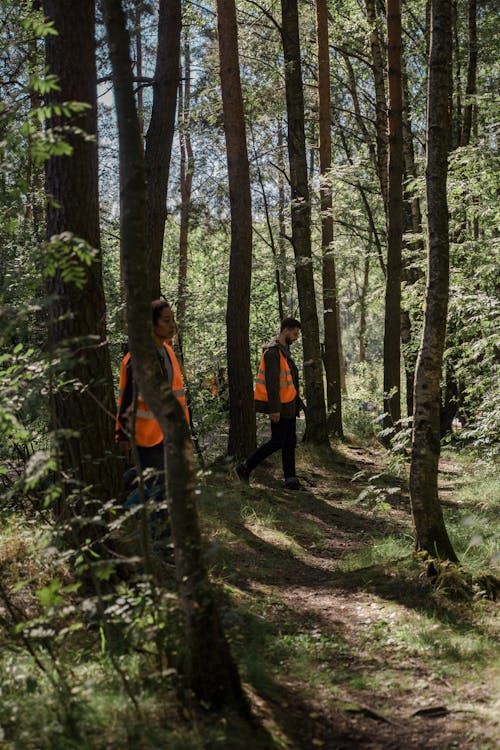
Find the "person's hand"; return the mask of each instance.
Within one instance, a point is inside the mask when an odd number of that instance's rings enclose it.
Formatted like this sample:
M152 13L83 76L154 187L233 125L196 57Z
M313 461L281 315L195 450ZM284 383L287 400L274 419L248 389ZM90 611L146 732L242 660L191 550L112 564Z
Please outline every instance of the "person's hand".
M275 423L279 422L280 418L280 412L276 412L278 413L272 413L269 415L270 417L271 422Z

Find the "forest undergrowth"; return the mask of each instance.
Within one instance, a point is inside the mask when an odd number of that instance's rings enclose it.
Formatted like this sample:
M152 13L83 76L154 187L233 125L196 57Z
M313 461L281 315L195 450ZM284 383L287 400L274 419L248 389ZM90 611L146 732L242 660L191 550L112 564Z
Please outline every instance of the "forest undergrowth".
M138 749L272 748L340 750L344 748L407 748L492 750L499 745L497 630L493 592L484 583L499 575L498 522L495 505L500 483L499 471L464 451L448 448L441 461L441 493L448 527L464 570L443 566L436 581L429 580L425 561L414 554L405 461L388 457L379 446L347 442L321 452L301 443L296 456L304 491L283 490L278 459L270 460L254 473L250 487L237 483L229 463L217 462L200 473L199 502L211 578L217 590L222 617L256 721L255 730L234 717L203 710L183 690L177 674L183 646L172 564L158 564L155 587L141 575L108 594L106 576L102 576L100 598L84 589L59 551L52 545L48 520L32 509L5 517L0 538L1 593L0 612L1 661L0 748L4 750Z

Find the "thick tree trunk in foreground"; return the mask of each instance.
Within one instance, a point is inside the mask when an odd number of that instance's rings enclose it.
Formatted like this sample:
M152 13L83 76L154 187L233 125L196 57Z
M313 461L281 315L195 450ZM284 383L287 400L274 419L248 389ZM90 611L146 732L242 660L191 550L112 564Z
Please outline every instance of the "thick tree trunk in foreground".
M449 125L448 98L450 80L449 69L451 46L451 0L433 0L427 110L427 151L426 180L428 211L428 272L423 337L418 359L415 387L413 439L410 475L411 508L416 532L416 547L432 556L456 561L456 556L447 533L438 496L438 467L440 452L440 386L445 339L449 284L449 256L448 211L446 190Z
M398 429L398 423L401 417L400 339L401 325L401 265L402 243L403 195L402 96L401 61L401 11L400 0L387 0L388 57L387 61L389 102L388 113L388 128L389 138L387 200L387 268L385 300L384 356L384 427ZM385 439L387 445L391 440Z
M256 437L253 391L253 376L250 364L249 323L252 252L252 223L249 170L243 104L240 77L235 2L231 0L217 0L217 20L220 60L220 71L227 156L231 215L231 244L226 325L227 333L230 416L228 455L243 457L255 447Z
M144 159L133 89L128 35L121 4L115 0L104 0L103 7L112 64L120 144L124 165L122 231L125 265L125 275L128 293L127 316L130 348L134 372L141 392L161 425L165 438L165 455L167 470L167 498L174 544L178 587L185 614L187 651L187 677L189 686L199 698L212 704L235 704L244 712L245 704L239 679L220 621L203 559L201 539L197 515L193 461L193 450L188 428L179 404L161 376L152 339L150 301L150 289L144 282L147 263L145 232L146 222L146 185Z
M172 145L175 125L175 117L179 76L181 20L181 0L159 0L158 37L151 118L145 140L145 162L147 173L147 234L148 244L147 249L150 259L150 264L147 270L150 281L150 299L157 299L161 293L160 274L164 234L167 211L166 203Z
M320 179L324 180L320 184L322 235L322 266L324 321L324 360L327 383L327 400L328 408L331 413L328 420L329 426L338 436L343 437L340 344L340 326L339 321L335 260L333 238L332 192L328 182L331 165L331 114L327 4L325 0L316 0L316 26L318 53L318 92L319 114L319 149Z
M300 49L297 0L282 0L282 35L285 69L285 79L288 121L288 147L290 167L292 240L295 255L296 275L303 339L305 392L307 403L307 437L311 442L319 444L328 442L323 381L323 369L321 356L317 310L312 263L310 230L311 210L307 174L304 121L304 103Z
M56 430L67 430L71 434L58 440L62 470L85 486L93 485L94 494L104 499L116 496L120 486L120 473L117 459L113 456L115 403L113 381L106 339L106 316L100 248L99 219L97 143L69 133L66 139L73 147L73 155L53 157L46 162L47 222L47 237L67 232L85 241L98 252L91 265L77 264L75 254L71 257L84 275L85 282L82 287L63 279L60 272L48 280L48 293L54 296L49 323L49 345L53 353L59 347L64 348L63 365L67 373L64 380L73 379L79 384L69 391L58 391L53 398L52 426ZM73 125L95 136L97 127L94 1L82 0L70 5L62 0L44 0L44 13L53 21L59 35L46 37L46 62L50 73L58 76L60 90L51 92L47 98L49 105L71 100L90 104L90 108L71 118L51 118L50 127Z

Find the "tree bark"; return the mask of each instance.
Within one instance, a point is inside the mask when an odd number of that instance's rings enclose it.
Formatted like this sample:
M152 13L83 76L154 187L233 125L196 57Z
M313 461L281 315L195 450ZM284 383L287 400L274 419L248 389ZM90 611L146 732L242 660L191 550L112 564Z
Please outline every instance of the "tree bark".
M450 70L450 75L453 81L448 94L449 98L451 115L451 132L450 149L455 150L460 144L460 140L462 129L462 120L463 116L462 105L462 84L461 55L459 33L459 21L458 0L453 0L452 5L452 19L453 37L451 53L454 62L454 66Z
M310 228L311 210L307 174L304 121L304 102L301 63L297 0L282 0L282 35L285 69L285 78L288 124L288 148L290 168L292 239L295 257L296 276L303 338L305 391L307 402L307 439L314 443L321 444L328 442L321 353L312 261Z
M378 173L377 158L376 151L369 133L364 122L359 102L354 71L349 56L344 53L343 56L346 65L349 81L349 90L352 98L355 116L360 132L366 143L375 172ZM386 268L383 256L382 244L377 229L372 209L366 191L359 181L356 186L360 194L367 216L370 228L374 238L381 270L384 276L386 276ZM347 139L341 124L338 130L346 156L350 165L354 165Z
M422 218L419 195L405 196L403 208L403 215L404 233L410 233L414 235L411 241L403 244L402 279L409 286L415 284L423 275L418 265L419 258L423 257L424 247L422 236ZM406 383L406 404L408 417L413 415L413 394L415 377L416 351L410 309L401 309L401 340L403 347ZM404 169L406 180L417 178L409 102L409 96L404 51L402 58L402 87L403 99L402 130Z
M60 272L48 280L47 292L55 298L50 310L49 329L49 347L56 357L61 356L68 376L78 384L68 391L57 390L53 398L52 428L57 432L61 468L64 474L73 477L84 487L92 486L95 496L105 499L116 497L120 486L120 475L117 458L113 455L115 406L113 381L107 344L106 317L100 246L98 189L97 120L94 0L80 0L70 5L62 0L44 0L44 14L53 21L58 34L46 37L46 63L50 72L58 77L59 90L50 92L46 102L52 105L66 101L87 102L91 108L71 118L52 117L49 124L51 128L71 125L80 128L95 139L90 141L77 134L69 134L66 138L73 148L73 156L54 156L45 163L46 192L49 198L46 211L48 237L68 232L84 240L98 252L90 266L80 265L85 277L85 285L81 288L70 281L65 281ZM68 509L61 507L64 516Z
M316 0L316 27L318 54L318 86L320 189L322 236L322 263L324 338L324 361L327 385L327 404L330 412L328 423L331 430L339 436L343 437L340 343L341 332L339 319L334 246L332 193L329 183L329 172L331 168L331 112L328 33L328 16L326 0Z
M280 260L274 238L267 196L261 171L257 152L255 148L255 143L253 137L253 131L251 131L254 154L254 162L257 169L258 180L261 191L268 230L269 240L268 244L272 253L275 270L276 293L279 318L281 321L285 318L283 302L283 296L280 269Z
M403 199L402 94L401 65L401 9L400 0L387 0L388 64L388 89L389 97L388 120L389 145L388 164L387 227L387 269L385 299L384 356L384 427L397 429L401 414L400 350L401 306L401 267Z
M145 140L145 158L148 198L147 203L148 219L147 224L148 254L150 261L148 272L151 299L157 299L161 292L160 274L165 224L167 213L166 201L174 130L179 73L181 21L181 0L159 0L158 35L156 62L153 89L153 100L151 117Z
M280 115L277 120L278 152L277 156L278 176L278 215L279 237L278 243L279 251L279 256L278 265L280 272L280 277L282 281L283 299L285 309L290 307L293 283L293 277L289 284L289 278L286 251L287 244L286 237L285 204L285 197L284 174L285 170L284 149L284 132L282 119Z
M152 341L150 295L146 274L148 259L146 248L147 199L145 165L133 88L129 37L121 4L115 0L102 0L113 74L120 146L123 151L124 178L123 183L123 210L121 228L124 240L125 275L128 293L127 314L130 347L134 374L140 390L161 426L165 441L165 461L167 469L167 499L175 551L177 583L185 614L187 650L187 674L189 686L200 699L213 705L232 704L246 714L246 706L237 670L232 659L220 620L204 563L196 504L193 453L188 427L179 404L159 372L155 348Z
M428 268L423 337L417 364L414 398L414 416L410 482L411 505L416 534L416 548L427 552L430 556L455 561L456 557L445 527L437 489L440 448L440 386L445 340L449 285L449 252L447 188L447 167L449 124L448 98L450 81L449 69L451 53L451 0L432 0L431 41L429 68L427 108L427 144L426 185L428 212Z
M367 15L370 27L370 42L375 92L375 116L377 155L377 170L384 206L387 212L388 174L387 166L388 156L387 113L384 72L385 67L378 27L378 23L375 0L365 0Z
M255 446L256 440L255 417L253 394L253 378L250 363L249 328L252 251L252 222L249 169L242 95L240 77L235 0L217 0L217 21L220 59L220 71L227 157L231 216L231 245L226 323L228 354L228 371L230 415L228 454L237 457L245 457Z
M466 100L463 115L462 127L460 141L460 146L466 146L470 143L470 139L472 127L472 116L474 104L473 98L476 94L477 56L478 49L477 34L477 0L469 0L468 7L468 20L469 48L466 91Z
M179 111L178 115L179 127L180 157L180 182L181 204L179 241L179 259L177 309L177 322L181 333L184 331L187 293L188 243L192 185L194 169L194 161L190 130L191 68L190 53L189 28L185 28L184 33L184 76L180 75L179 90Z
M367 245L365 253L363 272L363 281L359 295L360 309L359 340L359 363L366 363L366 324L367 302L367 297L369 285L369 276L372 232L370 231L369 239Z

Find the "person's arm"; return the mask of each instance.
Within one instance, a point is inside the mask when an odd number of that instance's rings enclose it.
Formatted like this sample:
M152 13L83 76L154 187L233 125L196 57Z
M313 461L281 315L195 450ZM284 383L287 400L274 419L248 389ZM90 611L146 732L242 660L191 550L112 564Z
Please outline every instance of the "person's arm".
M275 422L279 421L281 409L280 394L280 358L278 349L272 346L265 354L265 366L266 388L268 396L268 407L271 420Z

